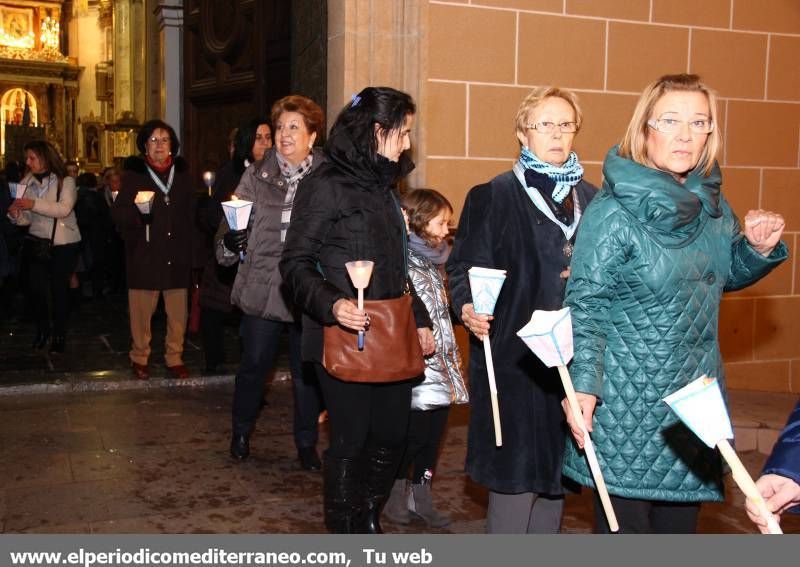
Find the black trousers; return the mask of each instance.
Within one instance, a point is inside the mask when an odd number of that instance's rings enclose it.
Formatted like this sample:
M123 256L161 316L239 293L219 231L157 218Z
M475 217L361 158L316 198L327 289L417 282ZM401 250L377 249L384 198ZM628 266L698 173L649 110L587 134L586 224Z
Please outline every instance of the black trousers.
M629 499L611 495L611 502L620 527L619 534L692 534L696 533L700 502L672 502ZM605 534L611 533L599 497L595 491L594 500L595 532Z
M377 448L400 449L404 444L406 439L413 381L378 384L344 382L328 374L320 363L315 363L317 374L329 416L330 434L329 456L336 458L357 458L368 448Z
M38 331L46 331L51 329L54 335L65 335L70 307L69 279L76 267L79 251L79 243L52 246L52 256L49 262L28 261L28 269L30 296L35 323ZM49 311L52 304L52 319Z
M246 314L241 317L240 334L244 346L239 369L236 376L232 416L232 427L235 434L249 433L253 429L261 406L267 374L273 367L278 348L279 337L285 327L289 327L289 356L294 398L294 415L293 432L297 448L315 447L318 439L318 419L321 408L321 398L312 369L308 367L305 373L300 350L301 334L300 325L269 320Z
M419 482L427 470L434 470L438 456L439 448L447 423L450 407L446 406L429 410L412 410L410 413L406 449L397 474L398 479L406 478L409 469L413 464L412 482Z

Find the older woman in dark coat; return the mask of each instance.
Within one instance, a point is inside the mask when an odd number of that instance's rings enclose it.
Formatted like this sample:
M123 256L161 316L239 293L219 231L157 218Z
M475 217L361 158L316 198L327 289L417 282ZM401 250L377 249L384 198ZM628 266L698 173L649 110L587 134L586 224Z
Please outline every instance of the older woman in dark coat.
M166 346L165 356L167 369L172 377L181 379L189 377L182 358L187 316L187 289L190 285L195 235L195 213L196 201L185 159L175 156L180 145L173 128L161 120L151 120L143 125L137 136L137 146L142 156L131 156L125 161L120 192L111 210L114 222L125 243L129 307L132 344L130 355L132 370L138 379L148 379L151 331L151 319L157 305L159 296L163 295L167 321ZM134 202L138 191L153 191L155 194L150 215L142 215ZM149 225L149 240L145 237Z
M575 95L564 89L543 86L532 91L517 110L516 132L522 150L514 169L472 189L466 199L447 269L454 308L472 334L470 356L471 413L468 438L467 471L474 480L490 489L487 529L488 533L557 533L563 509L561 465L566 433L560 401L563 395L556 369L547 369L516 335L536 309L553 310L561 307L569 269L571 250L582 211L595 194L595 188L582 179L582 169L571 146L583 119ZM474 313L467 272L473 266L507 270L507 277L496 304L494 319ZM478 339L489 332L492 340L504 445L495 447L485 358Z

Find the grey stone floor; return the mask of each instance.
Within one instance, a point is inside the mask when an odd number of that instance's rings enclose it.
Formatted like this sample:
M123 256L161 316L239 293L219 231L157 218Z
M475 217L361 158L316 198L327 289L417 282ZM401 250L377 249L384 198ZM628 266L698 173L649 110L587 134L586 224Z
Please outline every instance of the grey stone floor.
M125 295L83 302L73 313L67 352L60 356L30 349L33 327L25 321L21 302L12 302L0 319L0 533L323 533L320 475L299 470L291 434L291 388L283 379L287 363L282 353L252 444L253 457L245 463L233 463L227 455L232 378L239 357L235 320L225 328L224 345L229 362L213 376L203 375L204 362L198 335L188 335L184 358L194 378L180 383L162 377L164 316L155 315L151 381L132 381L128 365L129 334ZM435 500L455 521L442 533L483 533L487 493L463 474L468 408L460 407L452 411L435 482ZM755 476L797 396L735 391L730 393L731 412L744 462ZM744 515L742 495L732 487L725 503L703 506L699 530L706 533L750 533L754 531ZM581 533L592 531L591 497L587 493L568 497L563 525L564 532ZM389 532L421 533L428 531L423 524L397 526L385 523ZM800 516L784 519L786 532L800 533ZM327 441L326 425L322 426L322 447Z
M243 463L233 463L227 455L229 409L232 391L231 384L201 387L150 388L146 390L0 396L0 533L322 533L321 474L299 470L291 434L291 390L287 381L272 382L252 444L253 458ZM452 412L435 482L435 499L454 522L439 533L483 533L486 491L470 482L462 472L465 450L467 409L461 407ZM725 503L704 506L699 529L705 533L752 533L738 490L732 488ZM583 533L591 531L591 499L587 494L568 497L563 525L564 532ZM429 532L422 524L398 526L385 522L387 532L420 533ZM742 454L747 466L755 473L765 457L754 450ZM800 518L785 518L785 531L800 534ZM323 424L323 447L328 436Z

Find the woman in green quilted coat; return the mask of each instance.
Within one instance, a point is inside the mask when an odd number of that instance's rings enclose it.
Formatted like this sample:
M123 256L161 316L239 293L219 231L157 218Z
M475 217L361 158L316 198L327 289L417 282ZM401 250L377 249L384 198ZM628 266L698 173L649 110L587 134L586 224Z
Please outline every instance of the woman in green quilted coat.
M621 144L611 149L605 159L603 189L587 208L575 247L565 302L572 310L575 357L570 368L587 428L592 434L622 533L694 533L701 502L723 500L722 469L718 453L704 445L660 400L703 374L725 380L717 333L721 293L752 285L787 258L787 248L780 239L785 223L780 215L760 210L747 212L743 228L720 191L721 176L717 161L721 146L715 95L694 75L664 76L645 88ZM582 451L583 438L571 413L564 407L576 443L567 444L563 474L587 486L594 486ZM598 502L594 512L598 532L608 527Z

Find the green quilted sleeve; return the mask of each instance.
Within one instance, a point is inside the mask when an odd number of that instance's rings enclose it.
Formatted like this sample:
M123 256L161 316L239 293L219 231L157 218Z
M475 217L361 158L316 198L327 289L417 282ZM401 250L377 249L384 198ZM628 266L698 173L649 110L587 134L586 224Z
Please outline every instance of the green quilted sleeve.
M601 192L587 208L581 222L571 264L571 273L566 291L565 304L571 311L574 345L574 357L569 370L577 391L592 394L600 398L602 392L604 355L611 305L620 276L620 271L627 260L630 248L629 222L627 215L607 193Z
M782 240L766 258L750 246L743 234L738 219L731 209L727 202L723 199L722 206L724 216L730 220L731 230L731 263L728 278L725 287L725 291L735 291L752 285L772 271L776 267L788 258L788 248Z

